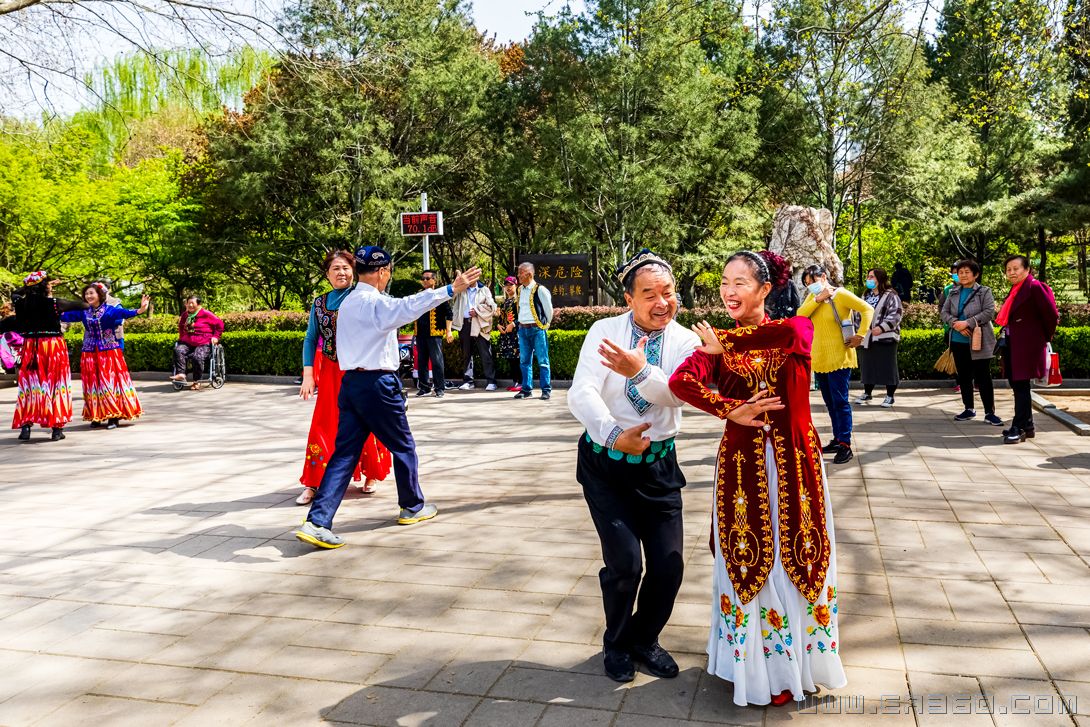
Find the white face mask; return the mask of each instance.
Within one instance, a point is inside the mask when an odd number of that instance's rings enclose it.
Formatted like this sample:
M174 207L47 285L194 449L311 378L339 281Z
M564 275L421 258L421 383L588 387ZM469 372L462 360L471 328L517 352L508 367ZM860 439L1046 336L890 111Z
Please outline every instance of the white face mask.
M812 282L808 287L808 291L815 296L821 293L824 288L823 283L819 282Z

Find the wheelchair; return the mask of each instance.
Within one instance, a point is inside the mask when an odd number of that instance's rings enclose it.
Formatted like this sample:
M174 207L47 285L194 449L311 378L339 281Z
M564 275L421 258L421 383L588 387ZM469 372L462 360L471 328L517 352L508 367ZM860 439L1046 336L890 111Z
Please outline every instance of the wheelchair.
M224 346L220 343L211 344L211 353L208 360L205 377L198 381L185 381L171 380L174 390L179 391L195 383L209 383L213 389L219 389L224 385L226 376Z

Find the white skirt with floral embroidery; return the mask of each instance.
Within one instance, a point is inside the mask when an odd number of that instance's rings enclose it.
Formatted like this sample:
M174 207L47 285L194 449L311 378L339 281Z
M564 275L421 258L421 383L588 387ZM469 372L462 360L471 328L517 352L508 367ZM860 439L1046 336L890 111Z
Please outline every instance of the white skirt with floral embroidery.
M716 547L713 585L712 621L707 650L709 657L708 672L734 684L734 703L740 706L769 704L773 695L789 690L795 700L804 700L806 691L815 692L818 685L833 689L843 687L847 682L839 654L840 646L837 621L836 552L831 503L823 467L822 477L826 509L827 532L831 546L830 562L825 585L817 602L811 605L789 579L780 561L776 497L769 498L775 547L775 564L767 581L754 599L742 605L728 577L721 550ZM770 443L765 447L769 491L775 494L778 480L772 448Z

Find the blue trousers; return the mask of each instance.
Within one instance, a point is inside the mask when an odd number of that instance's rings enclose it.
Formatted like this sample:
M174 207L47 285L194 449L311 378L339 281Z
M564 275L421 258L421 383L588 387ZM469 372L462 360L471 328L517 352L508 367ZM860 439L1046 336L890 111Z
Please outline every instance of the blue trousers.
M307 519L317 526L331 528L334 516L345 494L367 438L372 433L391 452L400 508L416 512L424 505L424 497L419 484L418 463L414 439L409 428L405 411L405 402L401 395L400 382L394 373L379 371L346 371L343 377L338 399L339 417L335 448L311 506Z
M542 393L551 393L551 374L546 331L535 326L531 328L519 326L518 331L522 391L529 392L533 390L532 366L533 358L537 357L539 369L540 385Z
M846 445L850 445L853 422L852 413L849 397L849 382L851 370L847 367L827 373L815 373L815 377L831 419L834 439Z

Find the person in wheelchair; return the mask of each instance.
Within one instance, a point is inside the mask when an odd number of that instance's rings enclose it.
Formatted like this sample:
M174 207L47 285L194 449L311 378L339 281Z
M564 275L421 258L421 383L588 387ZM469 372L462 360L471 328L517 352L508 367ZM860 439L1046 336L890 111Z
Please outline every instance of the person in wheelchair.
M179 337L174 347L174 374L170 377L173 382L186 382L186 373L187 361L191 362L193 373L193 383L189 386L193 390L198 389L200 381L204 378L206 367L212 352L212 346L218 343L224 329L224 321L203 307L201 298L194 295L185 299L185 309L180 317L178 327Z

